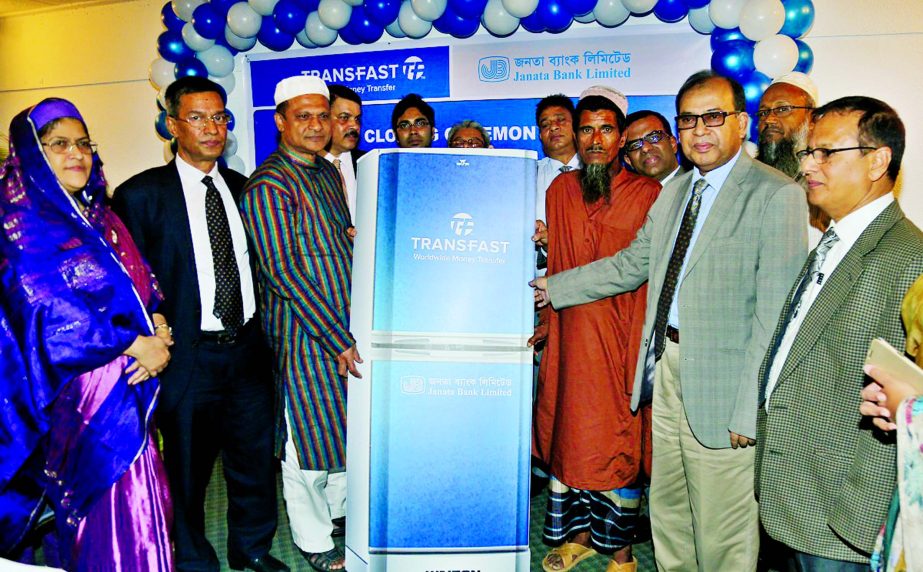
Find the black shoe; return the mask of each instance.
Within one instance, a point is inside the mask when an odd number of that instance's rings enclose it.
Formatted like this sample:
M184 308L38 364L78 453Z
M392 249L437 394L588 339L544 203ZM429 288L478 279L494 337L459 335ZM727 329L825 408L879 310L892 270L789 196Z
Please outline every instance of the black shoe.
M332 519L333 529L330 536L336 538L345 536L346 528L346 517L340 517Z
M228 562L231 569L236 570L251 570L255 572L290 572L290 567L268 553L260 557L247 560L245 559L237 560L229 557Z

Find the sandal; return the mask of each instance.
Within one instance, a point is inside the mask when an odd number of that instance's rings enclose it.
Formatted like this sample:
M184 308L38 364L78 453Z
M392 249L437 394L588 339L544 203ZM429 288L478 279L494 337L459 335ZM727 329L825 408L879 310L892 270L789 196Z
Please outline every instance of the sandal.
M345 572L345 562L343 554L335 547L323 553L304 553L306 559L309 565L317 572L334 572L341 571ZM342 566L338 568L333 567L338 564Z
M619 563L615 561L610 559L609 563L607 567L606 572L637 572L638 561L633 556L630 562L623 563Z
M596 554L595 549L576 543L567 542L549 551L544 558L542 562L544 572L567 572L584 560ZM562 568L553 568L549 561L549 557L554 556L559 557L562 563Z

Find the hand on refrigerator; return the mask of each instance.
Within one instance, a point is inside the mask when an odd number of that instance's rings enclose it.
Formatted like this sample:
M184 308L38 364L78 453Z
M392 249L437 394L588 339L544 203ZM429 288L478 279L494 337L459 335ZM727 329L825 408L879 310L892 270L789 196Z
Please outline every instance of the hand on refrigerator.
M535 233L532 237L533 242L539 245L544 249L547 249L548 243L548 231L547 226L544 221L536 220L535 223Z
M351 226L346 229L346 234L349 239L353 241L357 234L357 232L355 226Z
M550 295L547 291L547 277L538 277L528 283L535 289L534 298L537 307L542 308L549 305L551 301L550 299Z
M336 357L338 374L342 377L345 377L349 374L361 380L362 376L358 369L356 364L361 364L363 361L359 354L355 344Z
M534 332L527 342L527 346L532 347L543 343L548 335L548 326L547 322L541 321L535 326Z

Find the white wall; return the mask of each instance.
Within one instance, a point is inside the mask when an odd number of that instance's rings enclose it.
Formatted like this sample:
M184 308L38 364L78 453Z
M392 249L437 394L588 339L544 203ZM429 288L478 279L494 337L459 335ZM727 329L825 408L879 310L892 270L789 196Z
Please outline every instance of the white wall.
M0 133L5 132L11 118L20 110L52 94L72 99L85 115L94 137L99 143L111 184L116 185L136 172L163 163L163 145L152 128L156 113L155 92L147 79L148 66L156 55L156 38L162 30L160 19L161 0L140 0L130 2L48 12L0 19ZM923 92L923 2L916 0L814 0L817 13L816 25L806 39L815 52L814 78L819 87L822 102L845 95L863 94L881 98L897 108L908 128L901 200L910 217L923 227L923 193L917 190L923 183L923 106L916 97ZM241 95L235 92L231 108Z

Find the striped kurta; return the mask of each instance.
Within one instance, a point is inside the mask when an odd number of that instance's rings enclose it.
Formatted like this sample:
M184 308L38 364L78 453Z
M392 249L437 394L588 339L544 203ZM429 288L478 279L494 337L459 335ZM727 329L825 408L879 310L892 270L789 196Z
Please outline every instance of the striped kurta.
M243 220L257 255L261 293L263 327L274 351L277 395L276 436L276 455L282 457L287 434L283 412L286 403L300 466L307 470L337 470L345 467L346 380L337 375L336 357L355 343L348 330L352 243L345 232L352 223L336 167L321 157L309 162L281 145L251 176L245 188L241 206Z

